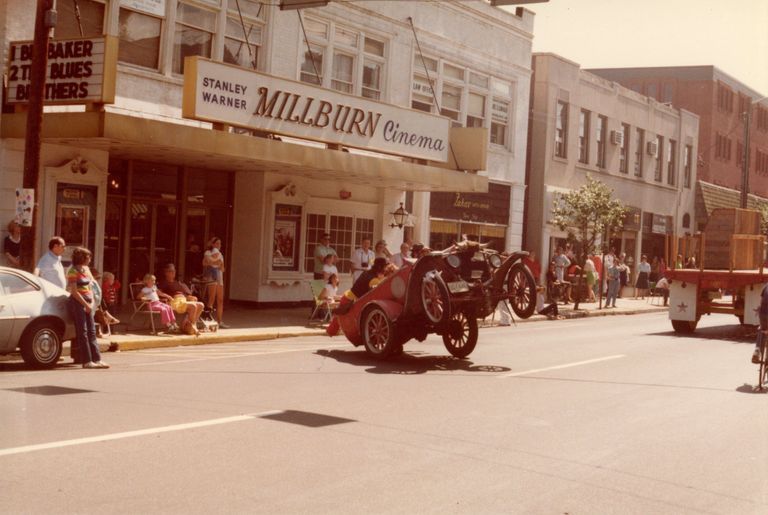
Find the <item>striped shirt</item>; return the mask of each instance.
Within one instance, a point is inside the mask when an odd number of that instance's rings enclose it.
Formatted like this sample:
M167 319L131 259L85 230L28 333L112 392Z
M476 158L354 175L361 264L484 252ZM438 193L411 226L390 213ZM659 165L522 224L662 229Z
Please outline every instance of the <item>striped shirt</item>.
M68 286L75 285L77 292L88 302L93 302L93 292L91 276L88 267L83 267L79 269L73 266L69 268L67 275L67 282Z

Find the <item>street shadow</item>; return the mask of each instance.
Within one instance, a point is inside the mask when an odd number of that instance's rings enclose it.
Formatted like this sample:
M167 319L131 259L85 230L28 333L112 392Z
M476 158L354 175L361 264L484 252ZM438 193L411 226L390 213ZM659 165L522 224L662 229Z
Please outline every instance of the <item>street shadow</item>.
M691 340L701 339L726 341L735 344L755 344L757 332L757 326L733 324L721 325L712 327L698 328L692 333L688 334L675 332L674 330L664 331L652 333L646 333L650 336L669 336L674 337L680 340Z
M364 351L346 351L335 349L318 349L315 354L322 357L334 359L339 362L361 367L369 367L364 371L374 374L393 374L410 375L423 374L429 372L476 372L497 373L510 371L510 368L496 365L478 365L467 359L458 359L451 356L436 356L420 352L405 352L401 355L384 360L379 360L370 356Z
M753 394L761 394L763 395L768 393L768 388L759 389L756 385L744 383L744 384L736 388L735 391L740 393Z

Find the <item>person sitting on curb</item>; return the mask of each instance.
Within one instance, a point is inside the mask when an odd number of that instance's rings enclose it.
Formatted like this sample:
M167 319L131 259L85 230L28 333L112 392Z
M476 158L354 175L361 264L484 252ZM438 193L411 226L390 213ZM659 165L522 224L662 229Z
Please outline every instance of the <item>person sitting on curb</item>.
M563 319L566 318L559 314L557 303L553 302L545 306L545 287L537 287L536 312L545 316L550 320L556 320Z

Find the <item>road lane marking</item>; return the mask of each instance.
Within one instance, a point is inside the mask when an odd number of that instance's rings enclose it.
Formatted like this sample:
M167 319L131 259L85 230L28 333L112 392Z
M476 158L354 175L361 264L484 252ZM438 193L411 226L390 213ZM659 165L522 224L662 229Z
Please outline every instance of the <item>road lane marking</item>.
M195 422L150 428L139 430L116 433L38 444L10 448L0 449L0 457L5 456L66 447L143 436L162 433L180 431L250 420L267 415L273 415L283 410L271 410L259 413L249 414L206 420Z
M540 372L563 369L594 363L617 359L625 357L624 353L618 355L614 355L582 361L570 363L543 368L527 370L528 371L517 372L499 375L498 378L503 378L521 376Z

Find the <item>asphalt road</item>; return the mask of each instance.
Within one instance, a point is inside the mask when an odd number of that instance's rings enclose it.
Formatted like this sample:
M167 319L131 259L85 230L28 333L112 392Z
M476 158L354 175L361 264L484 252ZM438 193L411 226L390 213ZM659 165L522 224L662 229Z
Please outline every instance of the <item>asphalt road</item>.
M390 363L375 362L340 338L303 338L105 354L114 368L105 371L63 367L50 371L25 371L20 364L0 364L0 513L368 513L540 513L545 514L768 513L768 396L753 390L758 369L749 362L754 337L725 315L706 317L693 337L675 336L664 313L531 323L481 330L478 347L468 360L450 359L438 338L406 344L406 355Z

